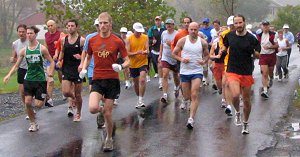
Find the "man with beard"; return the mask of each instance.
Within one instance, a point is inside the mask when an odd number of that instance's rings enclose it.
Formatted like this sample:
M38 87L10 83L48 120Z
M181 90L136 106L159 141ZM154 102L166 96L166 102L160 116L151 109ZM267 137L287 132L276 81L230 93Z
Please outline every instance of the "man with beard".
M231 91L233 102L236 112L235 124L241 124L240 119L240 94L242 94L244 106L243 109L244 116L243 121L242 134L249 134L248 120L251 110L250 96L252 83L254 85L254 80L252 74L253 66L253 55L259 58L259 53L261 48L258 40L245 29L245 20L244 16L240 15L236 15L234 18L234 25L237 31L233 31L227 34L224 39L224 46L230 50L227 67L227 79L230 91Z

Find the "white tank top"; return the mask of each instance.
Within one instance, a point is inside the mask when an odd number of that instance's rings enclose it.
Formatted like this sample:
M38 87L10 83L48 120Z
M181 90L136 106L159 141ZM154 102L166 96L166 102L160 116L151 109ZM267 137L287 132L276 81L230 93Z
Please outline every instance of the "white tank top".
M186 40L181 53L181 57L183 58L187 58L191 61L190 62L186 64L182 62L181 61L180 68L180 74L186 75L197 74L203 74L203 69L202 65L199 64L198 61L202 60L203 49L200 37L198 37L196 42L195 43L191 43L189 36L186 36Z
M278 37L277 41L280 49L282 48L286 48L287 47L286 40L287 39L280 40ZM287 50L279 50L277 54L275 55L280 56L286 56L287 54Z
M20 55L20 51L23 47L24 48L29 45L29 43L27 39L25 42L21 42L21 40L19 39L15 41L14 41L12 45L12 46L17 54L17 57L21 56ZM19 66L19 68L26 69L27 69L27 64L25 59L23 59Z

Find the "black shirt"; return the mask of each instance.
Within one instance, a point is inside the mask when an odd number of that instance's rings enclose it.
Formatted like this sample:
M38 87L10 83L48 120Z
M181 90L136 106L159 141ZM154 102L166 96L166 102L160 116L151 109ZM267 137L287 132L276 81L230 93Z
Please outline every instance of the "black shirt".
M231 50L229 50L229 55L227 67L227 72L230 72L235 73L241 75L252 75L253 66L254 66L253 60L253 56L255 51L260 52L261 48L259 41L251 34L248 32L243 36L238 36L235 31L234 31L227 34L224 39L224 45Z

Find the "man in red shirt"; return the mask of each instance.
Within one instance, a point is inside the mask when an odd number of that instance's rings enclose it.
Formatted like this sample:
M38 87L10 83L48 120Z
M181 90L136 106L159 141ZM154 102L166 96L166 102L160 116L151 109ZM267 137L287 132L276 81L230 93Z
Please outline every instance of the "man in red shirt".
M124 68L129 66L129 59L127 55L127 51L124 42L119 37L111 33L112 27L112 17L106 12L104 12L99 15L99 34L91 38L89 41L87 53L87 60L84 61L82 73L84 73L93 55L94 59L94 68L92 86L89 99L89 110L92 114L103 113L105 121L107 136L104 144L103 151L113 151L113 145L112 134L113 130L112 113L114 99L118 97L120 93L120 84L118 72ZM124 64L116 64L118 55L119 51L121 56L124 60ZM104 107L100 106L99 102L105 98Z
M47 24L48 30L45 35L45 44L44 44L48 50L51 57L52 57L54 61L57 61L57 55L55 55L55 50L56 50L55 46L56 44L59 40L61 32L57 30L57 27L55 22L56 21L50 20L45 24ZM47 82L47 91L48 97L46 102L45 105L49 107L53 107L53 103L52 96L54 86L54 82L53 81L51 82ZM60 70L61 69L55 68L56 71L57 69L59 81L61 82L62 74ZM49 67L50 63L48 62L46 63L47 69L47 73L49 73Z

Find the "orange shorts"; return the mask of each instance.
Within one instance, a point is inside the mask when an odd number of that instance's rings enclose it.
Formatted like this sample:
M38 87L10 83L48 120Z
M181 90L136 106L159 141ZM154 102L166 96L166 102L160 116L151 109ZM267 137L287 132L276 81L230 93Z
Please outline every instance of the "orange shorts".
M217 80L222 80L222 78L224 71L224 64L222 63L215 63L214 65L213 72L214 78Z
M241 87L251 87L252 84L254 84L254 80L252 75L241 75L233 73L227 72L226 75L228 83L233 81L237 81L239 82Z

